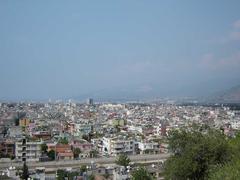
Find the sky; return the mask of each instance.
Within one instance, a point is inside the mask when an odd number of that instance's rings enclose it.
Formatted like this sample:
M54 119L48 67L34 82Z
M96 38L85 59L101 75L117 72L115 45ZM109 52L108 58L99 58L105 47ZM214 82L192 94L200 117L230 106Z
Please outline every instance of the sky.
M91 95L97 92L114 92L112 96L116 95L118 91L127 91L147 93L158 96L195 96L217 92L231 87L240 84L240 0L210 0L193 1L183 0L160 1L156 0L146 1L140 0L104 1L70 1L52 0L34 1L26 0L20 1L14 0L12 1L0 1L0 100L31 100L56 99L78 97L85 94Z

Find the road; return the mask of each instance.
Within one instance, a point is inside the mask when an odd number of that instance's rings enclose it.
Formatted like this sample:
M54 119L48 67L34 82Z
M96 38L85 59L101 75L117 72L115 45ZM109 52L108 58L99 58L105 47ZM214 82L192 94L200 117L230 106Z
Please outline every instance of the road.
M107 158L90 158L78 160L59 161L41 162L27 162L28 167L32 170L36 168L37 167L43 167L51 169L54 168L59 168L70 167L74 168L79 167L82 165L87 165L93 163L93 162L99 164L114 164L116 157L111 157ZM150 155L135 155L129 156L132 162L142 162L146 163L153 162L159 162L160 160L164 160L168 158L171 155L169 154L152 154ZM3 170L11 166L18 167L22 167L23 164L21 162L15 163L17 162L3 162L5 163L0 163L0 170Z

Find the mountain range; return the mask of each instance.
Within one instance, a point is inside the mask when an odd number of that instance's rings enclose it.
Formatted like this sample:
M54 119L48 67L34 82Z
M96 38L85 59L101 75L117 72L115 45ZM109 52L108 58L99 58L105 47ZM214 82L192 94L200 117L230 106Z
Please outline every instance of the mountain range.
M240 85L236 86L235 86L229 89L216 94L216 95L213 96L208 99L208 101L212 102L223 103L240 103Z
M203 85L198 86L193 88L185 87L180 88L176 88L168 86L146 85L139 86L135 86L124 88L125 87L103 89L103 90L92 92L90 92L77 97L73 98L78 100L83 101L89 98L92 98L97 101L100 102L108 101L113 102L139 101L155 101L160 99L181 100L179 101L192 100L196 100L200 102L221 103L240 103L240 85L225 90L215 91L208 89ZM205 87L205 91L203 91L204 89ZM199 92L203 92L202 94Z

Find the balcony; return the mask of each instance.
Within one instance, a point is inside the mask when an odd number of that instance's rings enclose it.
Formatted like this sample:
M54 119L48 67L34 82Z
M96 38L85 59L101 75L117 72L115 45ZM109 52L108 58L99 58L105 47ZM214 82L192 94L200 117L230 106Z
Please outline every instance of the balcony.
M111 147L115 149L118 148L124 148L125 147L124 144L113 144Z

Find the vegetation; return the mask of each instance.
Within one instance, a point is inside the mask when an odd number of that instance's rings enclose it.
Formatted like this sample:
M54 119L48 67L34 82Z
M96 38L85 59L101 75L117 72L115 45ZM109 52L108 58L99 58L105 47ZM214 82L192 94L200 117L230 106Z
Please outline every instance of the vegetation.
M86 165L82 165L80 168L80 172L83 173L87 171L87 166Z
M92 174L88 177L88 180L95 180L95 176L96 175Z
M60 138L58 142L60 144L68 144L68 141L66 137L62 138Z
M229 145L231 149L232 154L232 158L230 162L225 163L224 165L220 165L211 171L209 180L210 179L213 180L218 180L225 179L232 180L239 179L240 175L240 133L238 133L235 138L233 138L229 139Z
M52 160L55 160L55 151L53 150L51 150L47 152L47 156Z
M77 175L78 177L79 173L77 172L69 172L65 170L61 169L58 169L56 175L56 179L59 180L65 180L66 179L70 180L74 180Z
M169 137L169 145L170 151L174 154L165 162L165 179L179 179L177 180L185 179L196 179L200 180L203 179L207 179L212 176L215 177L215 175L211 175L212 172L218 168L223 166L226 162L230 162L233 156L233 152L228 139L220 131L209 129L196 129L190 132L184 130L176 131L172 131Z
M132 176L132 178L130 179L135 180L153 180L153 178L149 173L144 167L140 167L139 169L133 171Z
M45 143L41 145L41 149L42 153L47 153L48 147L46 144L47 143Z
M130 159L126 154L120 154L117 159L116 161L116 165L117 164L121 166L127 167L129 164L131 160Z
M67 172L65 170L59 169L58 168L56 175L56 179L59 180L65 180L65 177L67 177Z
M20 177L21 179L26 180L29 178L29 174L28 167L26 164L26 163L23 164L22 173Z
M79 158L79 153L80 155L81 151L79 148L76 148L73 150L74 158Z
M98 151L96 150L91 150L90 153L90 157L92 158L96 158L98 155Z
M231 162L224 165L222 165L218 166L215 170L214 168L211 173L210 172L210 176L209 179L212 180L223 180L221 179L232 180L239 179L240 177L240 160L236 160L236 161Z

